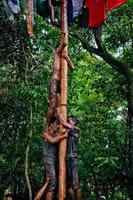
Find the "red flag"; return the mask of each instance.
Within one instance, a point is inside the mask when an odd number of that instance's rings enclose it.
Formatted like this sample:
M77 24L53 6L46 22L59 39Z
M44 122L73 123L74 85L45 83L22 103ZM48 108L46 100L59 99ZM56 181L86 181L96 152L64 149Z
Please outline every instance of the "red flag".
M89 9L89 22L88 22L90 27L93 28L101 24L105 21L106 17L106 11L105 0L86 0L85 6Z
M127 2L127 0L108 0L108 10L112 10L118 7Z

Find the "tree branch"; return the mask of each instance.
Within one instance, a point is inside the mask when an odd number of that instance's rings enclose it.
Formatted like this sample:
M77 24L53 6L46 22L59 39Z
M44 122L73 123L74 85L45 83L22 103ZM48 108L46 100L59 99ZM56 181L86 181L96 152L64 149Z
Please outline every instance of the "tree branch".
M127 79L128 79L128 75L130 70L128 67L129 66L126 66L120 61L112 56L107 50L104 46L102 40L102 38L97 36L95 33L94 35L97 46L99 50L99 56L103 58L108 64L114 68L119 72L125 76L126 78Z
M30 145L28 144L26 148L25 159L25 173L26 181L28 189L29 195L29 200L32 200L32 189L29 176L29 155ZM30 105L30 129L29 140L31 140L33 132L31 131L33 131L32 126L33 128L33 116L32 105Z
M105 48L102 42L102 41L101 37L99 37L94 34L95 40L98 48L95 48L88 43L90 42L77 31L76 30L72 30L70 34L78 39L82 44L84 49L85 49L90 53L100 56L104 61L114 68L123 75L124 75L125 78L128 79L128 77L130 69L126 66L120 61L112 56Z
M85 49L91 53L98 55L98 49L97 49L90 45L88 41L77 31L76 30L72 30L71 32L70 30L70 35L72 35L72 36L77 38L81 43L84 49Z

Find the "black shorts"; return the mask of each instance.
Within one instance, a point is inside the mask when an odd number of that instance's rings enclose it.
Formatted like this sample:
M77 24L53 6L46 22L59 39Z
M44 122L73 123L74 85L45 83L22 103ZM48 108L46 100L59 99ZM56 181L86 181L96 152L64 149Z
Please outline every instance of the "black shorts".
M48 90L49 101L50 100L54 98L57 98L57 93L60 93L60 80L55 79L51 79L49 83Z
M57 163L55 159L53 158L51 158L47 156L47 158L45 155L44 160L44 166L46 173L46 174L50 174L48 173L52 174L52 178L49 183L48 186L48 191L50 191L55 192L56 190L57 184L56 171L56 167Z
M78 169L78 158L69 158L67 161L67 189L71 188L71 187L76 190L79 189L80 186L79 185Z

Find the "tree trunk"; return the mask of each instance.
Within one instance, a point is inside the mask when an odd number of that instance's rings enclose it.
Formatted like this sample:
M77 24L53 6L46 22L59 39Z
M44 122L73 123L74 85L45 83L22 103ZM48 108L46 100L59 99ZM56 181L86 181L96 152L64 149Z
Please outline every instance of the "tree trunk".
M67 140L65 139L61 141L59 147L59 200L64 200L66 196L66 154ZM62 116L66 121L67 117L67 63L66 61L62 56L61 61L61 114ZM62 42L67 44L68 42L68 35L67 18L67 0L62 0L61 3L61 26ZM67 54L67 45L63 50L62 54L65 50Z
M130 199L133 200L133 72L131 71L130 73L128 86L129 86L128 104L128 126L129 142L128 156L129 168L129 189Z

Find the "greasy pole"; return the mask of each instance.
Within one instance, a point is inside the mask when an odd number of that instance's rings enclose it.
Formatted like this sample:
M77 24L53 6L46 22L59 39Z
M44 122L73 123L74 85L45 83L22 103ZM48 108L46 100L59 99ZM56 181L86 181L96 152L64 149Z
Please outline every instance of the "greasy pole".
M30 37L34 36L33 35L33 0L26 0L26 16L27 30Z
M65 139L61 141L59 147L59 192L59 200L64 200L66 196L66 154L67 140ZM67 118L67 72L68 68L67 67L67 63L66 61L62 56L61 61L61 111L60 109L62 117L66 120ZM61 0L61 30L62 42L66 44L68 44L68 35L67 18L67 0ZM66 52L67 54L67 45L63 50L62 54L63 53ZM63 127L62 128L63 130Z

